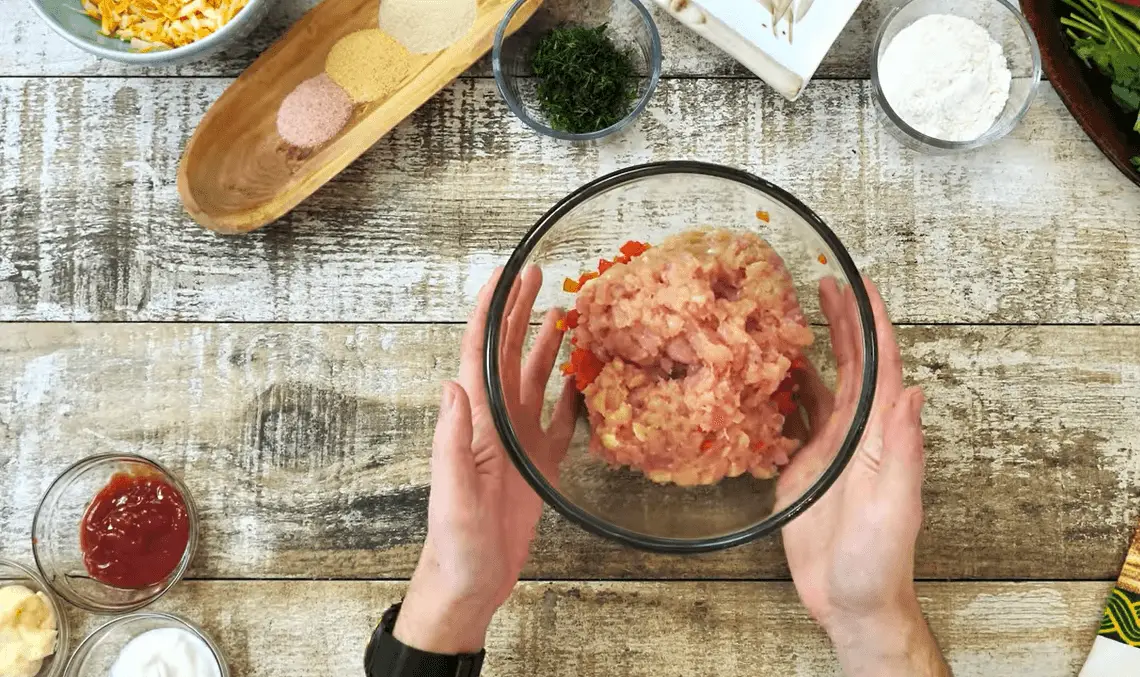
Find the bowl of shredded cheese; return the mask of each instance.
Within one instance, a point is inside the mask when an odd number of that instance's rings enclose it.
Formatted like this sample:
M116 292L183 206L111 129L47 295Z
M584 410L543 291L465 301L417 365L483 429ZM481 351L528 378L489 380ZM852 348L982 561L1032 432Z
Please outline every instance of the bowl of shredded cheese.
M29 0L32 7L53 29L73 44L99 57L140 65L168 65L185 63L203 58L245 37L264 17L273 0Z

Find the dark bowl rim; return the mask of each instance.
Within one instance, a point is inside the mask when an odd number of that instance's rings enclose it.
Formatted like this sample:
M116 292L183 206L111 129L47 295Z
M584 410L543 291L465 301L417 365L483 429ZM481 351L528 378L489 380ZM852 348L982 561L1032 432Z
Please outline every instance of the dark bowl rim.
M1109 161L1133 184L1140 186L1140 170L1132 166L1129 158L1136 154L1128 149L1138 147L1131 130L1122 130L1113 118L1112 103L1094 91L1090 79L1091 72L1071 51L1063 32L1059 29L1058 0L1021 0L1020 7L1040 46L1043 72L1070 114L1086 135Z
M509 258L493 294L486 323L484 347L484 382L489 398L492 417L500 438L516 468L540 497L560 514L589 532L643 550L662 553L687 554L713 551L741 545L772 533L809 508L834 484L853 456L867 423L874 397L878 364L878 349L870 300L857 267L832 230L809 208L788 192L768 181L745 171L716 164L692 161L668 161L627 167L591 181L561 200L533 225ZM508 415L503 391L498 375L500 369L498 350L502 318L510 291L528 256L544 235L563 217L580 204L615 187L637 180L667 174L695 174L720 178L747 186L776 199L806 221L830 248L853 290L862 327L871 329L862 333L864 360L861 390L852 423L835 458L810 487L789 505L752 526L720 536L691 539L658 537L639 533L599 519L568 500L546 480L524 451Z

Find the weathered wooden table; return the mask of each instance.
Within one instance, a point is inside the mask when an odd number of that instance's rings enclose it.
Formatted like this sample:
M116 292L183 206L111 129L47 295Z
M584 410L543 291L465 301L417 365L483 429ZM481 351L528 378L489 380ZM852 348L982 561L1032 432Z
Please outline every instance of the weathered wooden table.
M145 71L87 57L50 32L20 0L0 1L0 321L0 551L30 563L30 524L39 496L66 465L90 453L129 450L172 465L194 490L204 520L200 551L187 581L157 605L199 619L228 652L236 676L358 675L365 637L382 610L400 596L424 535L429 445L440 381L455 373L459 332L478 287L536 217L565 193L605 171L653 159L703 159L745 167L793 191L823 216L883 289L900 327L908 378L928 391L928 520L917 559L924 605L958 675L1075 676L1090 643L1140 508L1140 195L1086 139L1047 83L1013 136L979 153L952 157L919 157L896 144L875 122L867 77L870 40L891 0L867 0L801 101L790 104L658 12L665 48L665 79L634 130L598 147L571 147L535 136L508 114L483 64L452 85L282 222L252 235L226 239L203 231L184 216L174 186L180 150L204 111L251 59L305 9L303 0L285 0L244 50L192 66ZM523 585L497 618L489 640L489 675L838 675L826 639L800 610L775 538L728 552L689 558L650 556L601 541L548 514ZM83 634L100 620L76 614L72 620Z

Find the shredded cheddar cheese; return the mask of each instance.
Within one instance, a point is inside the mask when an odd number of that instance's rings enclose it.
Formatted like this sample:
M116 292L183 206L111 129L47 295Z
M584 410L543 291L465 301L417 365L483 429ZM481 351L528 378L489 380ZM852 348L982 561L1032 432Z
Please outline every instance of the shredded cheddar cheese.
M102 34L131 42L133 46L143 51L184 46L208 36L230 21L246 5L248 0L192 0L186 3L179 0L82 0L85 12L100 23Z

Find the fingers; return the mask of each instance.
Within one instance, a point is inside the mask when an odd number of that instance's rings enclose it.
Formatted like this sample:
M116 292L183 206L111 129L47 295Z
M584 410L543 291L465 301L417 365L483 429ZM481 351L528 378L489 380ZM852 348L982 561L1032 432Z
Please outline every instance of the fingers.
M519 383L523 346L528 330L534 304L542 284L542 272L537 266L529 266L511 291L515 299L510 305L511 309L507 317L506 325L500 345L501 367L504 382L510 397L521 398Z
M829 337L837 363L837 369L841 376L850 370L856 357L855 346L851 345L848 326L853 319L851 315L852 309L847 306L835 277L828 277L820 281L820 298L821 308L829 324Z
M579 406L579 395L572 379L568 379L564 383L562 393L553 413L551 421L546 432L546 444L542 447L544 456L540 461L547 476L556 479L558 475L558 467L564 458L574 434Z
M821 281L820 286L821 307L829 324L829 335L833 353L836 361L837 377L837 390L833 408L845 411L856 404L860 382L859 376L862 370L861 344L859 340L858 313L853 294L849 286L841 291L835 278L829 277Z
M479 292L475 306L469 318L461 343L460 368L460 381L469 396L477 399L483 397L482 372L484 361L483 351L487 318L492 295L503 271L499 267Z
M831 417L834 407L835 396L823 381L814 365L808 362L804 369L793 371L793 377L798 387L799 400L807 412L811 430L815 432L821 429Z
M523 370L520 397L524 406L540 408L545 396L545 390L559 353L564 337L564 332L557 328L557 323L564 315L561 310L556 309L548 312L528 356Z
M508 325L503 343L506 355L521 355L535 300L541 288L543 276L541 270L536 266L528 266L512 293L517 298L508 316Z
M903 387L902 360L894 329L884 302L876 286L865 276L864 281L870 300L875 320L875 328L879 351L879 363L877 379L876 400L887 403L895 402L900 397Z
M881 483L885 490L905 501L907 505L899 507L921 506L921 493L924 471L924 439L921 416L925 400L923 391L916 387L905 390L887 416L883 433L883 445Z
M470 401L463 388L452 382L444 382L440 416L434 433L431 470L432 500L449 502L473 500L477 489L475 461L472 451L473 430Z

